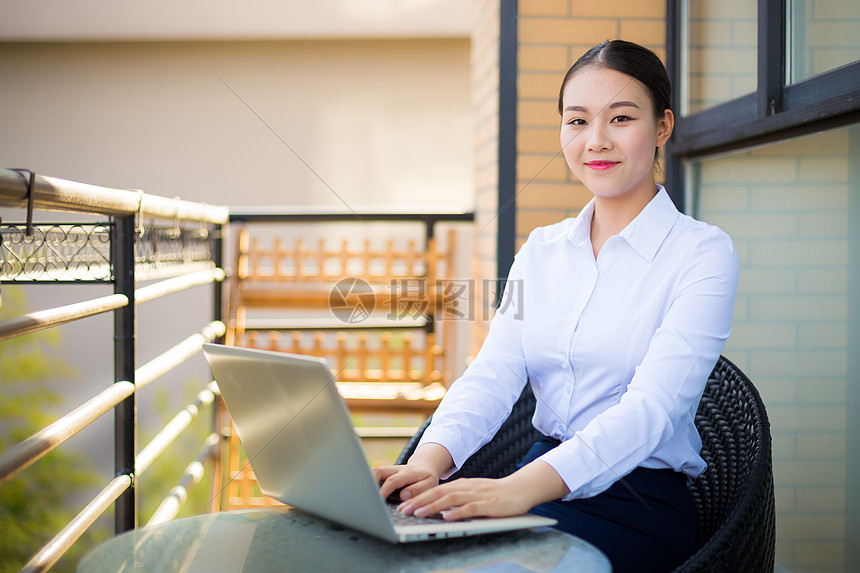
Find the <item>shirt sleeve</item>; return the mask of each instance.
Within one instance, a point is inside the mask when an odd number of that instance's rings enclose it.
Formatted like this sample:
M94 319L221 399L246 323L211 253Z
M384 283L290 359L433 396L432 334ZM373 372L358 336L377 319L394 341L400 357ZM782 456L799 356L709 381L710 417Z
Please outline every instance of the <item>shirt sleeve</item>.
M673 299L651 340L645 355L619 402L596 416L571 438L539 458L555 469L571 492L564 500L596 496L637 467L670 439L682 420L694 416L708 376L718 358L730 331L738 279L738 258L730 238L717 228L710 228L706 238L690 251L678 277ZM690 458L700 453L690 451Z
M509 274L501 303L490 323L488 333L477 355L460 378L454 382L444 396L418 446L427 443L440 444L448 450L454 462L454 469L441 477L448 478L475 452L492 439L510 413L513 405L525 386L528 377L521 340L522 330L524 278L521 271L523 257L527 256L526 242L516 256Z

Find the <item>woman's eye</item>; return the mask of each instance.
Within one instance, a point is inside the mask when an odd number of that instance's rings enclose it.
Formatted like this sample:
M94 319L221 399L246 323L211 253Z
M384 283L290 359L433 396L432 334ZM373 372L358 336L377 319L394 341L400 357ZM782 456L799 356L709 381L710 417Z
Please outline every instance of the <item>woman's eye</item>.
M611 123L620 123L628 121L630 121L632 118L628 116L622 115L614 117L611 121Z
M568 121L568 125L578 126L582 126L586 125L586 121L583 119L579 118L575 118Z

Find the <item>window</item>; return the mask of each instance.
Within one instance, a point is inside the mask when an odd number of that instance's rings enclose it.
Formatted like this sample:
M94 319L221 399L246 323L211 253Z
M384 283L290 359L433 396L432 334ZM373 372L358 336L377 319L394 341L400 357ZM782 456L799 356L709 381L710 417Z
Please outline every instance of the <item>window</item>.
M777 522L777 561L795 573L860 571L860 179L860 3L855 0L765 0L751 1L667 0L667 65L675 88L676 129L666 153L666 185L676 203L685 211L721 227L732 236L742 261L733 332L723 353L739 364L761 391L772 423Z

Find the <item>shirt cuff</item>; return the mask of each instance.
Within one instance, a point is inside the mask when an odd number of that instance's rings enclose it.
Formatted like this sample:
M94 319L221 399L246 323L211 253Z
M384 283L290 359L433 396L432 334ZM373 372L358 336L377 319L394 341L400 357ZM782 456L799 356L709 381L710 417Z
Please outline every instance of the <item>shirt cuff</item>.
M454 467L440 476L441 481L447 479L462 467L467 458L459 436L452 432L441 429L431 431L432 425L424 432L416 448L416 450L426 443L433 443L441 446L447 450L451 456L454 464Z

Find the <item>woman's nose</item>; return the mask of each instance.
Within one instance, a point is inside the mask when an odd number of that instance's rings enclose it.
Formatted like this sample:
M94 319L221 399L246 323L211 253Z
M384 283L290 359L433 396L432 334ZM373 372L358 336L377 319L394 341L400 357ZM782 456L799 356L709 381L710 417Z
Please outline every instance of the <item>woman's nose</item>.
M586 144L588 151L604 151L610 149L612 145L606 129L602 126L598 124L593 124L588 126Z

